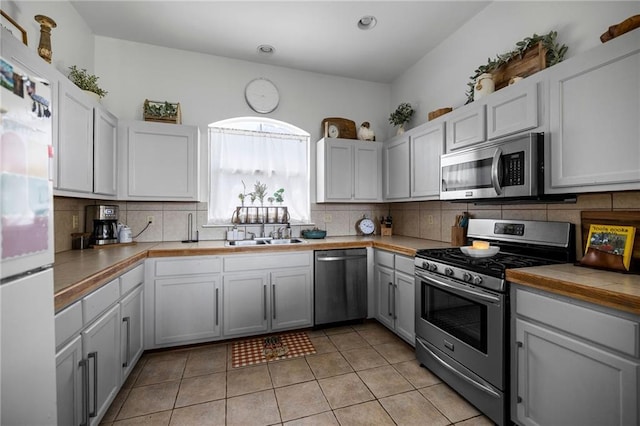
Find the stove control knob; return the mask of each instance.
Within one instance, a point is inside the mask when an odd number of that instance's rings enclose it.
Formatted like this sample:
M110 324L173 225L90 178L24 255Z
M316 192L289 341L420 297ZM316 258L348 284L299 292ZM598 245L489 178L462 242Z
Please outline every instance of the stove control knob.
M425 261L423 261L422 264L422 268L426 270L430 269L429 268L429 263Z
M445 275L448 276L453 276L454 272L452 268L448 267L446 267L444 271Z
M481 276L474 276L472 282L477 285L481 284L483 280Z
M471 281L472 279L472 275L467 272L466 271L463 275L463 280L467 282Z
M434 263L433 263L429 265L429 271L434 272L436 272L438 269L437 265Z

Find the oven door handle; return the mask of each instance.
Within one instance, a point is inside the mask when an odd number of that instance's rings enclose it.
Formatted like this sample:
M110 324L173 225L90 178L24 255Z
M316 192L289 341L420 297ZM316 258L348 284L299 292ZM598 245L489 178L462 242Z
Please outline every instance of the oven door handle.
M500 303L500 298L486 293L477 291L464 287L459 286L455 286L426 275L417 271L416 270L415 275L420 278L428 281L437 287L443 288L465 294L484 301L492 303Z
M502 187L500 186L499 171L499 166L502 155L502 150L499 148L497 148L493 156L491 168L491 181L494 188L498 195L501 195L503 191Z
M482 383L467 376L463 374L457 370L436 354L418 339L416 339L417 343L426 351L439 363L445 368L460 378L477 388L495 398L500 398L501 395L497 392L488 384Z

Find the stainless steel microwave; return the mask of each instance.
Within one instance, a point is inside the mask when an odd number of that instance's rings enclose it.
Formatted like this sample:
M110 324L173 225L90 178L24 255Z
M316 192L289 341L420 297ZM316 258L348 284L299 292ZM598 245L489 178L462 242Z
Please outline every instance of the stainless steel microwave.
M486 144L463 151L445 154L441 156L441 180L440 200L467 200L529 198L543 196L544 188L544 133L528 133L513 137L491 144Z

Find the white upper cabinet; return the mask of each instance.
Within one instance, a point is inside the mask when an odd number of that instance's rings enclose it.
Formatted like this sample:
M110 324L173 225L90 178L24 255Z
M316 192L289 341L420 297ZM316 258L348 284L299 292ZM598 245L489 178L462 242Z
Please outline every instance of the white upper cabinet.
M486 99L487 117L487 139L491 140L510 135L530 129L535 129L538 125L538 83L530 80L524 80L512 86L504 88L498 92L493 94Z
M316 158L317 164L316 173L317 187L316 198L318 203L327 202L363 202L382 201L381 191L382 149L382 144L378 142L370 142L347 139L327 138L317 142L316 149Z
M383 181L383 192L385 200L407 199L410 195L409 169L410 157L410 138L408 134L405 134L386 142L383 147L383 162L384 166Z
M410 195L412 199L429 200L439 198L441 177L440 176L440 157L443 153L445 141L445 124L442 122L421 127L417 132L412 134L410 146L411 150L411 165L410 169L411 191Z
M547 165L545 191L551 193L625 190L640 189L640 30L634 30L553 67L549 70L550 90L550 140L545 161Z
M117 118L100 106L97 106L94 110L94 124L93 128L94 136L94 173L93 177L94 181L93 189L93 193L115 196L117 192L117 131L118 123Z
M446 119L446 151L448 152L486 141L486 106L483 104L472 104L449 113L445 115Z
M122 200L189 201L198 201L199 193L198 187L199 165L199 128L194 126L138 121L120 123L119 163L120 177L118 198Z

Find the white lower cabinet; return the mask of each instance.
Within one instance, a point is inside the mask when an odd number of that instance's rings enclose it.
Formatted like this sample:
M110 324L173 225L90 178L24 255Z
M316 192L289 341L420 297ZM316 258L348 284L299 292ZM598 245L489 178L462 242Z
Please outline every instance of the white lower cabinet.
M415 295L414 290L415 280L413 274L413 259L381 250L375 250L374 273L374 283L376 291L376 305L375 317L384 325L393 331L410 344L415 345Z
M270 276L271 286L271 330L276 330L289 329L301 327L307 327L312 325L312 298L313 288L310 268L303 268L283 271L271 272Z
M515 340L512 346L512 420L521 425L630 425L639 423L640 371L640 318L631 315L606 311L594 305L573 303L570 299L513 286L512 290L513 329L512 336Z
M224 330L224 336L233 336L266 333L269 328L268 316L269 310L268 278L266 273L239 273L224 276L223 281Z
M95 425L99 424L131 370L142 354L143 342L143 293L144 265L139 265L96 290L72 305L57 313L55 317L56 341L56 369L58 425Z

